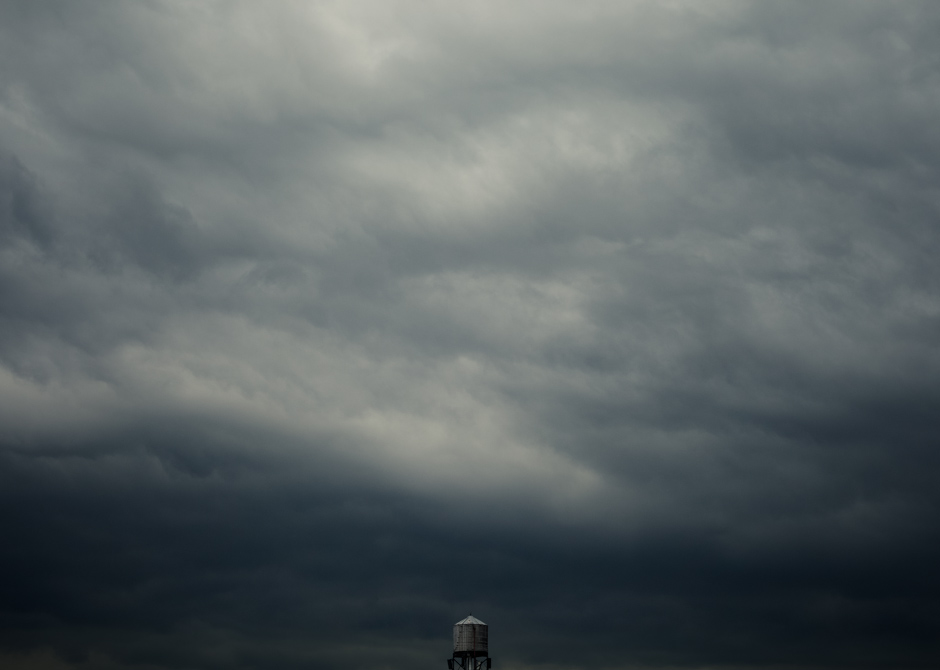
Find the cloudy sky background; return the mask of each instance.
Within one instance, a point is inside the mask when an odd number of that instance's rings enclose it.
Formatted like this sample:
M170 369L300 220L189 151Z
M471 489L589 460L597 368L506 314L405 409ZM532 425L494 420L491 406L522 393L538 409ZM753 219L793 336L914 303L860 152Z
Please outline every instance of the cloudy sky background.
M940 662L940 453L940 7L935 2L539 1L449 3L417 0L213 1L2 0L0 15L0 665L28 670L444 667L452 623L472 612L489 624L498 668L933 668Z

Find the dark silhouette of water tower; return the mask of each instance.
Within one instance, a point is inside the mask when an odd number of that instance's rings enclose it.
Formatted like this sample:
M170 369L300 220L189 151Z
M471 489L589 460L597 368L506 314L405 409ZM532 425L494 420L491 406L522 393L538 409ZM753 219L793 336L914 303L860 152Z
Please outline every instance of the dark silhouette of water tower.
M448 670L487 670L492 667L492 659L488 657L488 625L471 615L455 624L453 630L454 648L452 658L448 660Z

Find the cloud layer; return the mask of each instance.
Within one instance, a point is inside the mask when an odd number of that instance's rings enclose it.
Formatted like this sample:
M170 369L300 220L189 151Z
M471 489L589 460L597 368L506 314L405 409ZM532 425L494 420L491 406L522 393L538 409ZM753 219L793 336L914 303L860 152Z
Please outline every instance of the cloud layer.
M14 668L169 668L433 667L449 655L449 626L471 610L489 625L499 668L737 667L935 667L940 655L938 444L940 440L940 190L940 11L930 2L829 1L818 6L748 2L479 2L460 7L433 2L33 2L0 7L0 507L6 539L0 553L0 662Z

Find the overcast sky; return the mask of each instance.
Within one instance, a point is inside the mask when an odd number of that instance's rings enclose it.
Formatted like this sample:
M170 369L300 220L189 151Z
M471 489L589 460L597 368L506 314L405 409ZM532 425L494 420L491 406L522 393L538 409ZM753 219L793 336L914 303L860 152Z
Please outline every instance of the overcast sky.
M650 668L937 668L940 656L940 3L924 1L435 0L0 0L0 665L15 670L326 670L445 668L453 623L471 613L489 623L494 669L507 670Z

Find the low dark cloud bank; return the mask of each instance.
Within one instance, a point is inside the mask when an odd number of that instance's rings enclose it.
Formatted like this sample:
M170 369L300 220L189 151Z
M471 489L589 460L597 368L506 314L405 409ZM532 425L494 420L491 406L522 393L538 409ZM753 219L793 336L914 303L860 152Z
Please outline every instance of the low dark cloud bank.
M450 4L414 2L7 2L0 10L0 666L27 669L107 669L443 667L452 623L471 611L488 623L498 668L935 668L940 662L940 420L940 8L933 2L536 2Z

